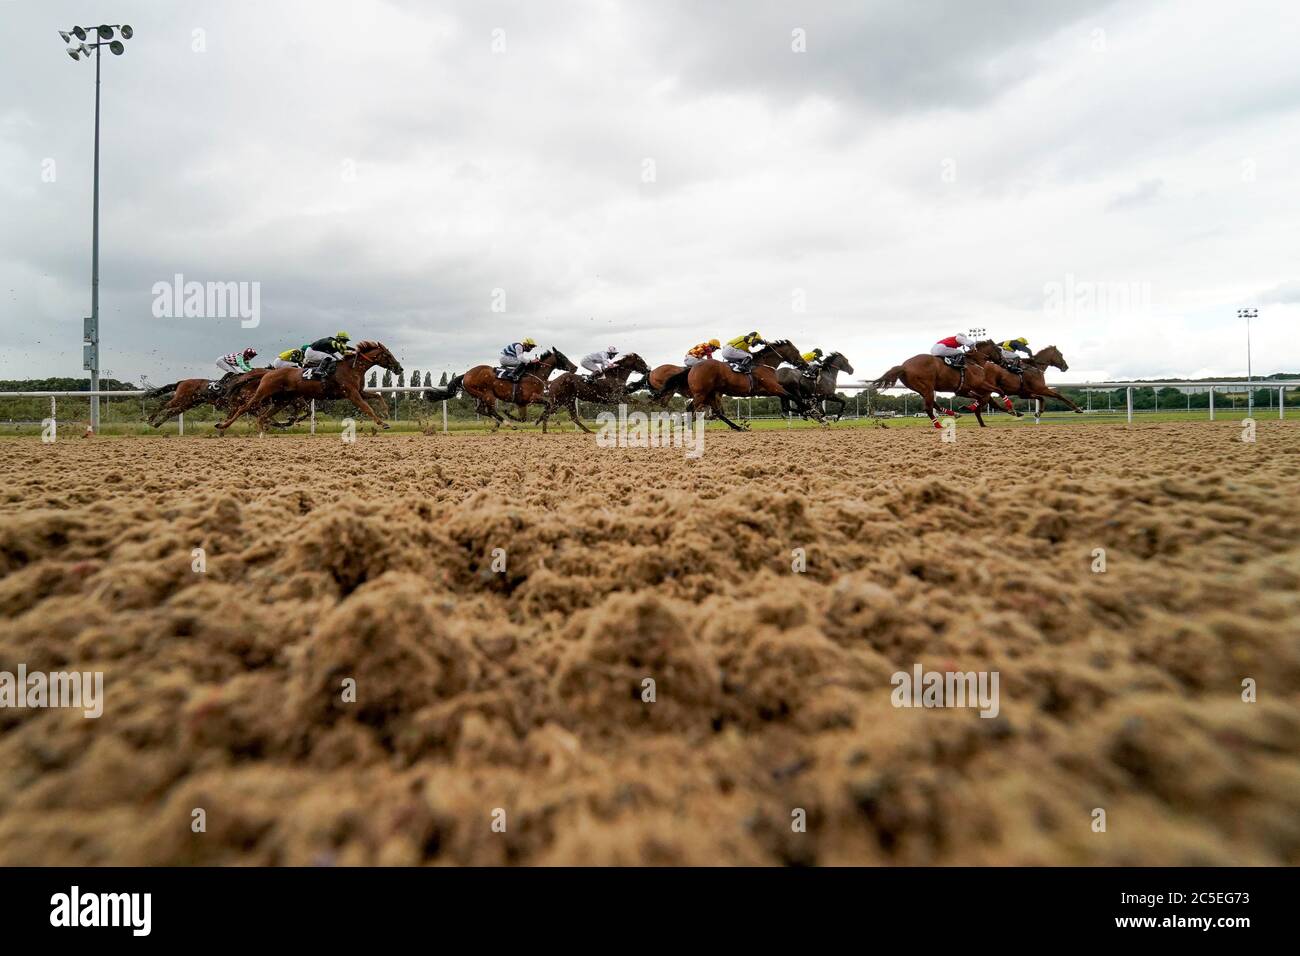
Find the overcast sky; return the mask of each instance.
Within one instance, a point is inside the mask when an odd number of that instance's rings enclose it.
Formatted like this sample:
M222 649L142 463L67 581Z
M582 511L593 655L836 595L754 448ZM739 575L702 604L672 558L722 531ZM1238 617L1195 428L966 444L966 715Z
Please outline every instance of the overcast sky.
M1247 348L1236 308L1258 306L1253 332L1254 373L1300 370L1300 56L1295 55L1295 2L970 0L873 2L396 2L392 0L221 2L0 0L0 379L81 374L81 318L89 313L94 64L69 60L56 31L102 15L135 27L125 55L103 61L101 277L102 366L124 380L212 374L215 357L250 343L266 354L339 329L387 343L409 369L462 370L528 334L575 357L610 343L664 363L703 338L753 331L847 353L858 375L872 377L943 336L976 326L1064 351L1070 380L1245 373ZM180 273L187 281L260 283L260 325L245 330L237 319L154 317L154 284Z

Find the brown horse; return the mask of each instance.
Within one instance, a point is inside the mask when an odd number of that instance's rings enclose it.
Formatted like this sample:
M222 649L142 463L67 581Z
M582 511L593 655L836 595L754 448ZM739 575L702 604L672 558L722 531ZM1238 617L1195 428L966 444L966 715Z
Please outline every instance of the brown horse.
M980 409L991 400L991 394L998 389L992 381L993 372L987 371L985 359L973 352L966 354L965 367L958 369L948 365L940 357L928 354L918 354L886 372L872 384L875 389L892 387L899 382L919 395L924 401L925 411L936 427L941 427L941 422L936 418L934 397L936 392L951 392L955 395L973 398L977 401L966 409L974 412L981 427L986 427ZM955 412L940 408L942 413L958 417Z
M471 368L463 375L463 390L475 398L477 412L494 420L494 431L506 422L496 408L497 401L514 404L521 412L516 421L526 422L527 408L529 404L542 404L546 402L547 383L551 373L557 369L567 372L576 372L576 367L560 350L551 348L540 354L537 359L527 364L518 381L498 378L492 366L480 365Z
M399 375L404 370L388 349L379 342L366 340L358 343L354 352L337 363L327 380L303 379L303 369L292 367L270 370L262 376L254 392L238 404L225 421L215 426L223 431L243 415L256 407L259 426L264 428L270 415L277 409L299 399L318 400L347 399L383 429L390 427L374 411L363 396L364 378L370 368L376 365Z
M746 430L729 419L722 412L721 401L722 396L742 397L759 396L790 397L802 413L806 406L801 397L788 392L778 381L776 369L783 361L804 370L808 366L796 346L787 339L767 343L754 355L750 374L737 373L726 362L706 359L691 367L687 375L687 384L691 394L692 410L702 416L708 409L735 431ZM814 416L823 421L820 410L814 406L811 410Z
M614 404L628 399L630 391L626 383L632 372L649 373L649 368L642 358L634 353L629 353L616 361L611 368L599 375L584 377L572 372L565 372L548 383L546 394L547 402L540 419L543 432L547 433L547 420L554 410L561 406L565 407L572 421L584 432L592 433L578 416L577 401L581 400L599 404Z
M150 390L145 396L146 400L164 399L164 403L149 415L147 422L156 429L170 419L198 407L210 404L221 411L228 411L232 404L243 399L269 369L260 368L231 378L223 385L218 381L199 378L182 380ZM279 428L290 427L309 413L308 405L300 403L285 420L270 419L267 424Z
M1004 395L1026 398L1035 406L1035 417L1041 417L1046 398L1054 398L1063 402L1078 414L1084 410L1070 399L1047 385L1045 381L1045 372L1048 367L1055 367L1061 371L1068 371L1068 366L1061 352L1054 346L1049 346L1022 361L1019 373L1004 367L1001 349L991 339L976 343L975 349L986 361L993 364L995 368L993 375L997 383L997 391Z

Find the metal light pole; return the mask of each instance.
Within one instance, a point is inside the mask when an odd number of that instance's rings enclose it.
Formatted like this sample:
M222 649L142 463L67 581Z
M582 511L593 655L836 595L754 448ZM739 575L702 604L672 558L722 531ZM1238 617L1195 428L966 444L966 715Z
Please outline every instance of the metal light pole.
M96 66L95 91L92 252L92 303L91 316L86 319L83 328L83 369L91 372L90 428L98 433L100 418L99 387L100 382L99 353L98 293L99 279L99 165L100 143L100 94L101 48L106 45L114 55L121 55L125 48L123 42L114 38L114 29L119 30L122 39L131 39L134 30L128 25L101 25L92 27L74 26L71 31L59 31L59 35L68 46L66 51L72 59L89 58L93 48ZM98 39L92 43L87 43L88 31Z
M1251 363L1250 322L1252 318L1258 318L1258 308L1245 308L1237 310L1238 319L1244 319L1246 323L1247 353L1248 365L1248 380L1249 384L1247 417L1253 417L1253 379Z

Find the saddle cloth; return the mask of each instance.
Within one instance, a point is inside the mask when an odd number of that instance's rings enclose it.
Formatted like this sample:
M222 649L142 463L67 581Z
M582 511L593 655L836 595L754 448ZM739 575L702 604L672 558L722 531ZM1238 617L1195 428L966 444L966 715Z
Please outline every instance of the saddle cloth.
M739 374L750 374L751 370L746 364L738 361L734 362L728 362L728 364L731 369Z
M964 368L965 360L964 356L947 356L942 359L949 366L957 369Z

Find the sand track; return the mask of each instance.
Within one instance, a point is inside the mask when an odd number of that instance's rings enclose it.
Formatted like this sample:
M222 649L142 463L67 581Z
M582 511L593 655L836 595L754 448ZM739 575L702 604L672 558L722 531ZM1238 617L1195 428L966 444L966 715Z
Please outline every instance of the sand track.
M107 702L98 721L67 710L0 710L0 864L800 863L1300 864L1300 425L1262 422L1251 446L1234 423L961 430L953 446L920 429L710 433L704 458L690 462L677 450L597 449L590 437L520 433L489 437L362 436L353 447L328 438L139 439L0 443L0 670L103 670ZM1001 714L984 720L972 710L893 708L890 675L920 663L928 670L998 671ZM1258 681L1258 703L1241 702L1241 680ZM1107 549L1107 573L1091 573L1093 548ZM357 702L339 700L344 678L357 681ZM206 810L207 832L191 832L192 809ZM791 572L794 548L806 550L807 573ZM206 573L191 570L193 548L206 549ZM1091 831L1095 807L1107 811L1107 832ZM807 833L791 832L794 809L806 811ZM492 549L506 548L506 571L492 571ZM640 699L644 678L656 681L656 702ZM494 809L506 811L506 833L492 831Z

